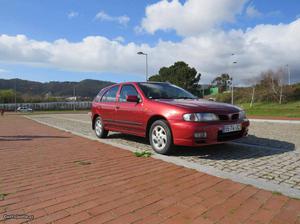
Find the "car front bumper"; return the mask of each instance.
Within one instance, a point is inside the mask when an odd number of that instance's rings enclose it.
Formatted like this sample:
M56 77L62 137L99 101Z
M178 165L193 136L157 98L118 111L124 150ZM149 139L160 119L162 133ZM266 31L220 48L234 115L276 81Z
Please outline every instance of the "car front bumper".
M245 120L226 122L197 122L175 121L171 121L170 124L172 131L174 145L191 146L198 146L205 145L216 144L240 138L248 134L249 120L245 119ZM241 124L243 130L239 131L231 132L227 133L223 133L224 125L229 125L232 124Z

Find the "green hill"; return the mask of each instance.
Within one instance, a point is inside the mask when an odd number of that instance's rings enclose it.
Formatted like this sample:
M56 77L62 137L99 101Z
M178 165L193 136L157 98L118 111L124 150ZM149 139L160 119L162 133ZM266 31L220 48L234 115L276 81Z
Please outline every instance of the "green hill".
M10 79L8 80L4 79L0 79L0 90L7 90L9 89L14 90L16 85L17 92L20 97L43 97L47 96L56 97L68 97L73 96L73 90L75 86L76 92L76 96L84 98L93 98L102 88L113 84L112 82L97 80L86 79L79 82L46 82L44 83L19 79Z

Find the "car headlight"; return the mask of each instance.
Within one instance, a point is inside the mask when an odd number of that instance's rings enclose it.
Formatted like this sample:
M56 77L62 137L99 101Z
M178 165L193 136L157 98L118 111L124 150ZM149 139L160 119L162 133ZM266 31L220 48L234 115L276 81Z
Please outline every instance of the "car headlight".
M183 119L186 121L202 122L209 121L216 121L220 119L214 114L212 113L188 113L190 114L185 114L183 115Z
M240 111L239 114L239 119L242 120L246 118L246 114L245 111Z

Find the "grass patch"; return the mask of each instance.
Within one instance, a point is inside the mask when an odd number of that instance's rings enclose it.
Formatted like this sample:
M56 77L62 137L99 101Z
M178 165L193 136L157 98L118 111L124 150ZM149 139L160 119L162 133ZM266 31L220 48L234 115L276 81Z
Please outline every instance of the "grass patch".
M272 190L272 194L275 195L281 196L283 194L281 192L273 191Z
M202 216L204 219L208 219L208 215L206 211Z
M136 157L149 157L153 154L151 152L143 150L144 151L137 151L133 152Z
M295 101L297 102L285 103L287 104L269 103L255 103L251 108L249 103L245 103L238 105L241 107L246 110L247 115L260 116L276 116L285 117L296 118L300 118L300 101Z
M79 165L84 165L82 166L86 165L90 165L92 163L88 161L84 161L80 160L79 161L75 161L73 162Z
M5 199L6 196L8 196L8 193L0 193L0 201Z
M230 214L232 214L233 215L236 211L236 209L234 208L230 210Z

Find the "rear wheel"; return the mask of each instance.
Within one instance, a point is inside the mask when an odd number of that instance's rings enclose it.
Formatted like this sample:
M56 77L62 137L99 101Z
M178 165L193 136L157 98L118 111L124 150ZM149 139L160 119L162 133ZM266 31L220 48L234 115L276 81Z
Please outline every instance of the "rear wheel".
M108 133L108 131L104 129L104 127L102 119L100 116L98 116L95 121L95 133L98 138L103 138L107 137Z
M172 137L171 130L168 125L168 123L164 120L156 120L151 126L149 133L149 137L150 143L154 151L160 154L168 154L172 151L173 143Z

